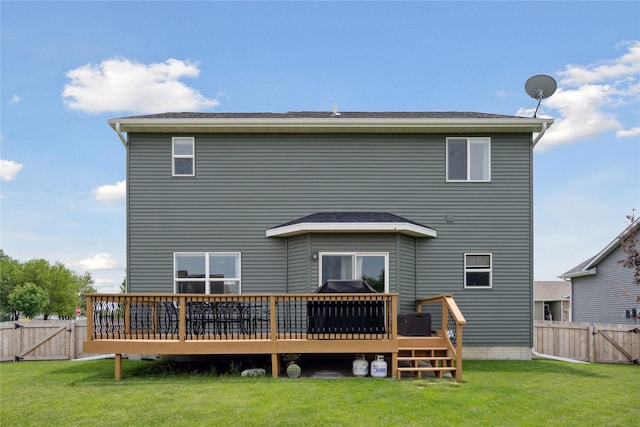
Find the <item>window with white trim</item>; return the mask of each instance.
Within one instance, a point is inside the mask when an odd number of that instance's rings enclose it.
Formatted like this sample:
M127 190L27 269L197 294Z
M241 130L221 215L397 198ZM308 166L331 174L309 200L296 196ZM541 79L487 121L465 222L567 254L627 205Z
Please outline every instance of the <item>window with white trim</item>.
M488 253L464 253L464 288L492 288L492 254Z
M174 257L174 293L225 294L239 294L241 290L241 254L237 252L175 252Z
M388 253L366 252L321 252L319 255L319 287L327 280L364 280L378 292L389 292L388 275Z
M466 138L447 138L446 145L446 180L450 182L489 182L491 179L491 149L490 138L486 137Z
M195 176L195 137L172 137L172 176Z

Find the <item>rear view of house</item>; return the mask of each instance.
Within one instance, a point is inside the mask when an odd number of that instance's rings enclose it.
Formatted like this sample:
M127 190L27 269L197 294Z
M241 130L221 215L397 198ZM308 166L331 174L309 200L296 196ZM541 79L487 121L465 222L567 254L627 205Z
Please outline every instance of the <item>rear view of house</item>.
M108 121L127 149L127 282L131 293L186 293L223 295L312 293L328 280L365 280L380 294L397 294L398 313L416 312L417 299L438 295L452 295L466 319L464 344L468 357L529 358L532 344L532 148L553 120L464 112L291 112L287 113L172 113L116 118Z

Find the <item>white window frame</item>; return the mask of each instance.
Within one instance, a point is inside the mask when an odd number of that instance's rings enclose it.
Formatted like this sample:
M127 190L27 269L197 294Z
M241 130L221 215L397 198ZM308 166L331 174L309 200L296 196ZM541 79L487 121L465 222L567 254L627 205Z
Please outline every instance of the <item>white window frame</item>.
M492 289L493 281L493 257L492 253L481 252L483 253L464 253L464 289ZM471 272L476 273L481 273L485 272L489 274L489 286L469 286L467 283L467 273ZM482 267L471 267L467 266L467 256L489 256L489 266L484 268Z
M214 251L210 252L203 252L196 251L192 252L174 252L173 257L173 289L174 293L178 293L178 282L205 282L205 294L211 294L211 282L225 281L226 282L237 282L238 286L238 294L242 294L242 281L241 277L242 265L242 257L241 252L218 252ZM229 256L237 256L238 268L238 277L234 277L214 278L210 277L210 255ZM200 256L200 255L205 257L205 278L190 278L178 277L177 260L177 256Z
M446 182L491 182L491 137L447 137L446 140ZM449 179L449 146L450 142L461 142L466 141L467 156L466 163L466 179ZM471 146L475 144L487 144L487 157L485 160L487 163L487 177L482 179L471 179Z
M177 177L191 177L195 176L195 137L172 137L172 176ZM176 159L191 159L192 165L192 173L188 174L176 173L175 167ZM175 149L177 141L185 142L190 141L192 149L192 154L188 155L182 154L176 154Z
M356 265L356 260L358 256L384 256L384 268L385 274L384 293L389 293L389 252L367 252L349 251L345 252L339 251L341 252L319 252L318 263L318 286L322 286L322 279L323 275L322 268L322 257L326 255L331 256L351 256L353 265L353 276L351 280L360 280L360 278L356 277L357 270Z

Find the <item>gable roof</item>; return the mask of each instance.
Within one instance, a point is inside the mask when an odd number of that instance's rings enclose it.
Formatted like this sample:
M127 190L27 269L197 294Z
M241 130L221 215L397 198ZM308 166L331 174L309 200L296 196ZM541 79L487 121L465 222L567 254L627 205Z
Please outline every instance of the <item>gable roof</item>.
M436 230L418 223L390 213L368 212L321 212L299 218L266 230L266 237L287 237L311 232L338 233L351 232L355 233L372 232L394 232L419 237L437 237Z
M265 112L249 113L173 112L115 118L108 120L109 125L116 131L126 146L126 141L121 132L178 132L207 133L336 133L452 133L460 132L473 133L544 132L553 123L553 119L523 117L475 112L345 112L335 113L328 111L300 111L296 112L276 113Z
M559 276L565 280L577 277L596 274L596 266L612 252L620 246L622 239L622 237L627 231L636 234L640 229L640 218L631 224L604 248L595 255L591 257Z

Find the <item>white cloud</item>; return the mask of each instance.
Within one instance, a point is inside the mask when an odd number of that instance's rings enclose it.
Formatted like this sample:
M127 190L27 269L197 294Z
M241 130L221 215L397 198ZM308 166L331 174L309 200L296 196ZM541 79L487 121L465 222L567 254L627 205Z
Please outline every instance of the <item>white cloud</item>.
M0 159L0 179L3 181L12 181L17 175L23 167L23 164L22 164L9 160Z
M114 185L104 185L92 190L95 200L100 201L105 201L107 202L124 200L126 195L126 182L125 180L119 181Z
M88 271L91 270L109 270L114 269L118 266L118 262L108 253L96 253L98 254L93 254L87 258L78 261L74 264L79 266Z
M149 112L180 111L195 111L216 106L220 103L215 99L208 99L192 88L179 81L183 77L197 77L200 71L196 65L190 62L171 58L162 63L143 64L124 58L115 58L102 61L99 65L87 64L67 72L66 77L71 81L64 86L62 95L65 103L71 109L91 113L122 111Z
M621 130L617 131L616 136L620 138L627 137L631 137L640 135L640 126L625 130Z
M623 122L631 104L636 106L640 104L640 39L624 45L629 51L614 60L603 61L594 65L584 66L568 65L564 71L559 72L559 88L553 96L543 101L543 107L556 111L559 116L537 147L544 149L550 147L588 138L607 132L615 132L618 138L638 135L637 127L633 126L628 130L624 130ZM629 120L638 120L633 117Z
M560 83L573 86L602 82L606 82L640 74L640 41L636 40L623 44L623 46L628 46L628 52L615 60L602 61L602 64L585 67L572 65L568 65L565 71L558 73L562 79Z
M20 102L21 101L21 97L17 95L14 94L9 101L10 104L15 104Z

